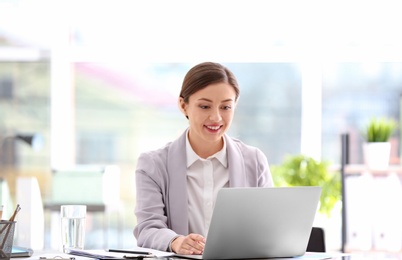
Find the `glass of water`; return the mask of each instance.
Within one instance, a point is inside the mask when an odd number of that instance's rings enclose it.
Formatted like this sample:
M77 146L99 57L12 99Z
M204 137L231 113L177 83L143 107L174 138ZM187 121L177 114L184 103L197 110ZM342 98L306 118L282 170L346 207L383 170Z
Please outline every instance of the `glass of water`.
M86 211L87 210L86 205L62 205L60 211L61 209L61 236L62 248L64 253L68 253L70 249L84 250L85 233Z

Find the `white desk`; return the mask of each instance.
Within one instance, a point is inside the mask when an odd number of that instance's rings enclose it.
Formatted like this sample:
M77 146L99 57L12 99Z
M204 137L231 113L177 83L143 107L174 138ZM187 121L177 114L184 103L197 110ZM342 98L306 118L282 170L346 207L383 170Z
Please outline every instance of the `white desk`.
M400 257L396 256L393 258L388 256L383 258L376 256L371 257L366 255L356 254L357 255L349 254L342 254L320 253L308 253L303 256L295 258L278 258L278 260L306 260L315 260L326 259L349 260L360 260L381 259L394 260L400 259ZM22 259L37 260L41 257L46 257L46 259L56 260L61 258L66 259L75 258L75 260L89 260L95 258L90 258L62 253L57 251L47 251L43 252L35 252L32 257L26 258L20 258ZM145 259L158 259L179 260L183 260L184 258L175 257L174 254L166 252L159 251L139 248L132 249L130 250L147 251L151 252L157 257ZM98 254L111 256L123 258L126 253L115 253L107 252L104 250L86 250L93 254ZM267 260L273 260L272 258Z

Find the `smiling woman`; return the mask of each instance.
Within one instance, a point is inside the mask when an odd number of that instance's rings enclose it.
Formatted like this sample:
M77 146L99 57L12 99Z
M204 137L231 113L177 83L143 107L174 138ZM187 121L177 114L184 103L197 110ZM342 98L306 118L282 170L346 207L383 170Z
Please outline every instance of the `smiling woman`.
M230 137L226 133L232 123L234 112L240 91L237 80L232 72L221 64L210 62L205 62L195 66L188 71L184 79L178 102L181 111L189 121L189 126L180 137L162 148L141 154L138 160L136 172L136 187L137 193L136 214L138 223L134 230L138 246L171 251L181 254L202 254L218 190L224 187L268 187L273 186L272 178L266 156L256 147L249 146L238 140Z
M215 83L198 90L189 97L188 102L184 102L185 98L181 97L179 101L180 108L182 112L189 120L190 127L188 133L188 137L193 150L202 158L206 158L222 149L223 145L223 134L230 128L233 118L236 101L236 95L233 87L226 83Z
M179 106L182 112L189 121L190 126L188 132L188 138L192 148L201 158L206 158L222 149L223 145L223 136L230 127L233 119L234 111L240 91L236 78L230 70L218 64L207 62L198 65L189 70L184 79L182 88L180 93Z

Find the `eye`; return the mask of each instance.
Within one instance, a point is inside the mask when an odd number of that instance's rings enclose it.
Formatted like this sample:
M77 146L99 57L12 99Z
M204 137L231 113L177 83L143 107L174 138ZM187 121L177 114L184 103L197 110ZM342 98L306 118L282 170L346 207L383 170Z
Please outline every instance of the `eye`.
M200 105L199 107L202 109L207 109L210 107L207 105Z
M228 105L227 106L223 106L222 109L224 110L228 110L232 109L232 107Z

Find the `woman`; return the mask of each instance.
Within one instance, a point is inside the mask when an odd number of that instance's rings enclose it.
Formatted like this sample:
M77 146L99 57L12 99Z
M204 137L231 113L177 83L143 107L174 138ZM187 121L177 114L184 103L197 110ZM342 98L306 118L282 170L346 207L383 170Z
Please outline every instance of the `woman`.
M165 251L172 251L179 254L202 254L206 240L208 230L217 193L223 187L267 187L274 186L266 157L259 149L246 145L240 141L229 137L226 133L230 127L240 92L236 78L227 68L218 63L206 62L195 66L188 71L184 79L178 103L181 111L189 121L189 127L178 139L157 150L141 154L138 160L136 172L137 199L135 211L138 223L134 230L138 246Z

